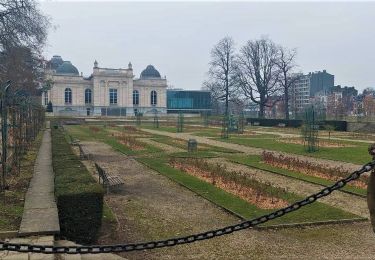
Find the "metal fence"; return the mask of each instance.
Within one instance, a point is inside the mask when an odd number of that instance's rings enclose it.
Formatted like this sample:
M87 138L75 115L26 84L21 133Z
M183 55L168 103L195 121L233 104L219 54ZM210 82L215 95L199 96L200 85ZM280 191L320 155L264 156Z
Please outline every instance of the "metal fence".
M45 111L38 101L38 98L27 95L24 91L11 91L11 83L8 82L2 86L0 92L1 128L1 172L0 193L8 188L7 179L10 174L19 174L21 165L20 164L21 159L26 150L30 147L32 141L34 141L44 122Z

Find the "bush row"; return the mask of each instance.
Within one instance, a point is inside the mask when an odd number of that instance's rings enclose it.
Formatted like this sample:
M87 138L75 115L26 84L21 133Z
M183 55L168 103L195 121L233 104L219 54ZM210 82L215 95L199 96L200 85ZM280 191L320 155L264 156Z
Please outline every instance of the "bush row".
M301 127L303 124L303 120L298 120L292 119L288 120L284 119L276 119L254 118L247 118L247 123L253 125L258 123L261 126L270 126L268 127L278 126L281 124L285 125L287 127ZM347 123L346 121L324 120L319 123L320 127L320 129L325 130L331 130L342 131L347 131Z
M52 145L53 167L55 175L55 194L58 210L61 234L68 239L81 244L91 243L95 241L101 224L104 191L100 185L96 182L83 164L73 152L64 135L59 129L52 128Z

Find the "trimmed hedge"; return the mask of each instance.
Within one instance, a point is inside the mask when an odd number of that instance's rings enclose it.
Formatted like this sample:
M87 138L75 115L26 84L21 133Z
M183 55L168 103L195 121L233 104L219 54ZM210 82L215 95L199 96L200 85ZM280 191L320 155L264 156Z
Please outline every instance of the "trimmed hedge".
M277 126L280 124L285 124L286 127L301 127L303 123L303 120L294 120L278 119L274 119L256 118L247 118L247 123L252 125L255 123L253 122L258 122L260 126L268 126L272 127L273 126Z
M61 234L68 239L81 244L87 244L95 242L101 224L103 208L103 201L104 191L100 185L96 182L83 164L73 152L64 135L60 130L52 128L52 151L53 167L55 175L55 194L58 210Z
M292 120L280 119L276 119L254 118L247 118L247 123L252 125L255 123L253 122L258 122L260 126L267 126L272 127L279 126L279 124L283 124L287 127L301 127L303 124L303 120L296 120L290 119ZM325 130L328 126L332 126L335 131L347 131L347 121L325 120L321 122L320 123L320 129Z

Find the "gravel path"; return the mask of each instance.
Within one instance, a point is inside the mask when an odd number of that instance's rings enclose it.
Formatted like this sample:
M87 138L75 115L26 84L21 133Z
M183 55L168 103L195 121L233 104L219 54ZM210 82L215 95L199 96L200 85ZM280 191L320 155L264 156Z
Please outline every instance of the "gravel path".
M111 243L143 241L150 239L160 239L187 234L236 223L237 219L198 196L130 158L114 151L106 144L81 142L94 156L95 160L112 172L121 175L125 182L124 190L117 193L106 195L106 200L116 214L121 224L116 236ZM332 225L316 227L298 228L291 228L279 230L247 230L205 241L168 248L122 254L125 258L132 259L276 259L372 259L375 254L375 237L368 222L345 225Z
M263 182L268 182L274 186L286 189L288 191L299 195L304 196L310 195L322 189L322 186L313 184L284 176L279 175L265 171L256 169L250 168L244 165L234 163L226 161L224 158L213 158L208 160L213 163L217 163L222 165L226 165L228 169L235 171L240 171L244 173L248 174L252 176L257 180ZM369 218L369 214L366 200L360 197L338 191L334 191L331 195L321 199L320 201L332 206L336 207L360 216L363 217Z
M198 136L187 133L173 133L162 131L147 129L142 129L143 131L155 134L168 136L174 138L178 138L182 139L187 140L191 138L196 139L198 143L203 143L215 146L222 147L235 150L242 152L246 154L251 154L260 155L264 151L272 151L265 149L252 147L231 143L223 142L205 137ZM350 171L354 171L359 169L362 166L350 163L337 161L318 158L309 157L309 156L298 155L287 153L273 151L276 154L282 154L297 158L299 159L316 163L322 163L327 165L331 167L336 167L341 166Z

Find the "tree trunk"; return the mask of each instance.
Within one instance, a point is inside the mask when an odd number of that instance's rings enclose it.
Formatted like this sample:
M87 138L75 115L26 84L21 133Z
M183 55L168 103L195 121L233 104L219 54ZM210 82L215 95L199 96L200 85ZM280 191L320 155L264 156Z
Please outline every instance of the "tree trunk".
M286 88L284 89L285 95L284 99L285 101L284 103L285 107L285 119L288 120L289 120L289 103L288 88Z
M260 103L259 101L260 105L259 103L260 108L259 113L259 118L263 118L265 117L264 112L265 114L265 95L261 94L260 97Z

